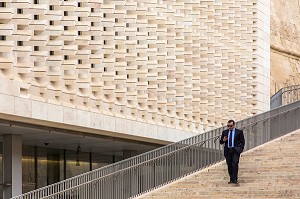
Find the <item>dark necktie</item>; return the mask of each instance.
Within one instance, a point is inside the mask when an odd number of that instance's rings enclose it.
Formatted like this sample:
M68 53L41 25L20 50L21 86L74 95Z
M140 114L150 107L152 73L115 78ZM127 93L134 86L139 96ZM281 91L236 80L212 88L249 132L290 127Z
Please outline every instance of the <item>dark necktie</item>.
M229 141L229 147L232 147L232 131L231 129L228 137Z

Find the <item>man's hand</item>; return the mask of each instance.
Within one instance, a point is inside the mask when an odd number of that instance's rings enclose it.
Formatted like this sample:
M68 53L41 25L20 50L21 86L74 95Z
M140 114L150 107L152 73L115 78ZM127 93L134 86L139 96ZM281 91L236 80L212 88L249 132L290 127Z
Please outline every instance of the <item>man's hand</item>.
M228 137L226 135L223 139L224 142L228 140Z

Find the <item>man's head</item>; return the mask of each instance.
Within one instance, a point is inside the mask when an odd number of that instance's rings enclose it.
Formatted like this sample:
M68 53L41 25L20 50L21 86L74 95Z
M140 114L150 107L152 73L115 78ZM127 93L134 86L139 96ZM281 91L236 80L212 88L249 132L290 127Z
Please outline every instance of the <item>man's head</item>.
M227 122L227 126L229 130L233 130L235 127L235 121L234 120L230 120Z

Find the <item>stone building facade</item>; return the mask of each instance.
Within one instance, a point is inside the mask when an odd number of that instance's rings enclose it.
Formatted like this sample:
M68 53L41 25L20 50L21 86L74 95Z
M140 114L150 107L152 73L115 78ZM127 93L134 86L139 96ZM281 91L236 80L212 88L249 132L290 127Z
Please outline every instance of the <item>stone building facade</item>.
M28 0L18 1L4 0L0 4L0 112L6 115L12 115L39 123L53 122L108 131L110 136L134 136L162 140L176 141L194 133L199 133L225 124L228 118L241 119L265 111L269 109L270 85L270 2L266 0L207 0L203 1L189 0L139 0L135 1L89 0Z
M272 0L271 3L271 87L270 91L272 95L280 89L287 86L296 85L300 84L300 13L300 2L297 0L284 1L276 0Z

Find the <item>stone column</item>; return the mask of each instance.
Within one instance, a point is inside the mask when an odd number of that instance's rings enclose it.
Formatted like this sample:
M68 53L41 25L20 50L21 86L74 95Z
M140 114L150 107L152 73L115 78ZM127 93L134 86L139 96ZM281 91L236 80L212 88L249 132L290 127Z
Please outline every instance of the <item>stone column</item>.
M22 194L22 136L20 135L4 135L3 138L3 198L9 198Z

